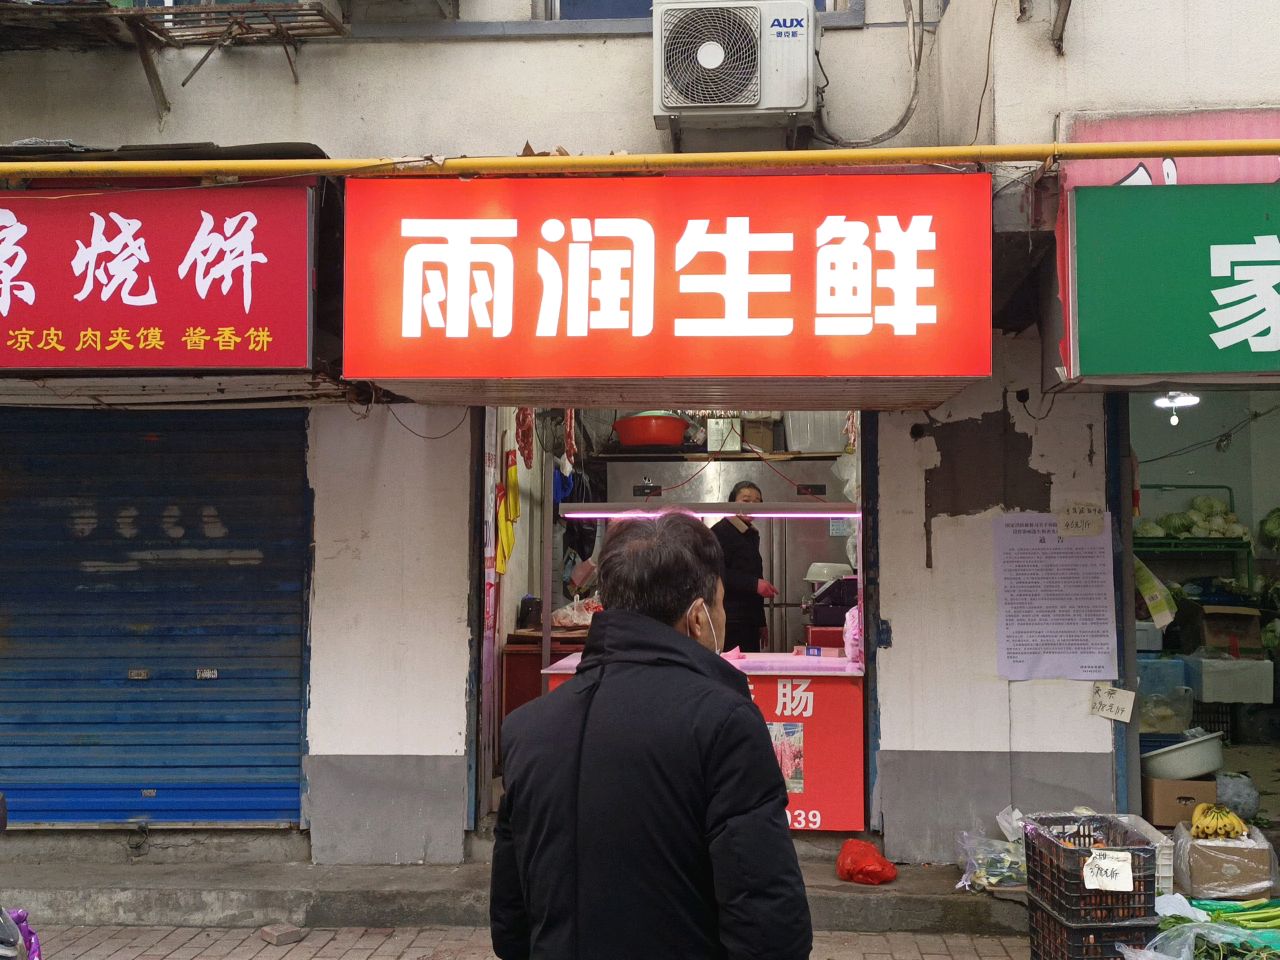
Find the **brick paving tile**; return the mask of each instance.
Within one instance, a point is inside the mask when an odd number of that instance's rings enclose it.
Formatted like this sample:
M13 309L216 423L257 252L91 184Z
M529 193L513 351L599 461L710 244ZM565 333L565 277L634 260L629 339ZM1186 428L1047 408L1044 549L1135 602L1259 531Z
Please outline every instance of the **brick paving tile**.
M326 931L311 931L285 955L285 960L312 960L317 954L322 949L328 944L333 937L333 933Z
M256 931L252 931L243 938L223 960L253 960L268 945L257 935Z
M154 927L49 927L41 931L50 947L47 960L494 960L487 928L461 927L387 928L316 928L297 944L270 946L261 939L257 928L223 928L209 929ZM811 960L1030 960L1029 943L1025 937L971 937L960 935L869 934L850 932L817 932Z

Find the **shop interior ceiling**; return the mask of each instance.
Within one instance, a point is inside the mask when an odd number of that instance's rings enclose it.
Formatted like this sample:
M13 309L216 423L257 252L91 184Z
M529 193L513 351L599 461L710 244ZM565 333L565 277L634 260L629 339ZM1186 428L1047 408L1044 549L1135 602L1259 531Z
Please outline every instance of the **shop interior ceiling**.
M518 379L508 380L379 380L379 387L405 398L427 404L559 407L569 404L581 408L685 408L811 410L922 410L934 408L978 380L974 378L762 378L601 379L597 380ZM761 367L767 367L767 358L762 358Z

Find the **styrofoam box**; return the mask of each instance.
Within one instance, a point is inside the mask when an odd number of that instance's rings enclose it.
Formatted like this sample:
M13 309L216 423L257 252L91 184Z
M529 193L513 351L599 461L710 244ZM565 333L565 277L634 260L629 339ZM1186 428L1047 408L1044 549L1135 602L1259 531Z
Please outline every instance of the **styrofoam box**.
M1136 815L1126 814L1117 816L1118 819L1153 843L1156 849L1156 879L1157 895L1170 894L1174 892L1173 877L1174 841L1144 819Z
M1160 652L1163 648L1163 632L1155 623L1148 621L1136 621L1136 649L1140 652Z
M1159 695L1168 697L1177 688L1187 686L1187 665L1183 660L1175 658L1164 659L1139 656L1137 663L1139 680L1138 691L1140 695L1147 696Z
M1188 682L1197 701L1215 703L1247 703L1270 704L1274 699L1274 663L1268 660L1222 659L1183 657L1187 665Z

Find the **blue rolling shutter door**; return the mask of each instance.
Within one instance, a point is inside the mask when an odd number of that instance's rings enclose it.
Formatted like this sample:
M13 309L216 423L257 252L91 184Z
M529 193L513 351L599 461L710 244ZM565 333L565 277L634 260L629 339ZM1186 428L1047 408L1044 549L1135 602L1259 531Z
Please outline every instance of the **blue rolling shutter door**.
M297 823L300 809L304 644L311 529L311 502L305 466L305 411L157 412L6 410L0 413L0 792L8 794L11 823Z

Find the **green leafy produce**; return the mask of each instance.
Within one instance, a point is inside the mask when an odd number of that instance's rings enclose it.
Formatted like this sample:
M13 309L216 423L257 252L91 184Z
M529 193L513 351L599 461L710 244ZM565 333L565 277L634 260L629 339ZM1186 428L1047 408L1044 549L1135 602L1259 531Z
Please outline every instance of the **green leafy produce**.
M1271 549L1280 549L1280 506L1268 512L1261 521L1259 529L1259 540L1265 546Z
M1212 535L1212 531L1207 525L1201 524L1196 524L1190 532L1190 536L1198 538L1206 538Z
M1224 501L1215 497L1204 495L1193 497L1191 504L1192 509L1201 512L1208 518L1225 516L1229 511L1229 505Z
M1195 509L1191 509L1185 512L1192 519L1194 524L1202 524L1207 519L1205 514Z
M1177 536L1190 531L1197 524L1189 512L1168 514L1159 521L1159 525L1170 535Z
M1211 531L1221 532L1225 532L1227 525L1225 518L1219 515L1208 517L1206 524Z
M1162 538L1167 536L1166 528L1156 522L1149 520L1143 520L1137 524L1134 530L1134 534L1139 537L1148 538Z

